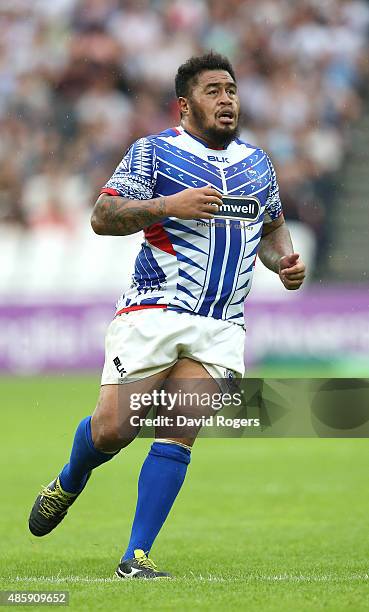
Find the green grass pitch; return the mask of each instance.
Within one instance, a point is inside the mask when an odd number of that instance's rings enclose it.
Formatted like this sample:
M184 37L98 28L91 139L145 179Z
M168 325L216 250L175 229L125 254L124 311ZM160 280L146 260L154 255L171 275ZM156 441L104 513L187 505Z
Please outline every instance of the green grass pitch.
M126 544L135 504L137 475L151 441L139 439L109 464L97 469L86 490L60 527L49 536L37 540L27 530L28 513L40 486L50 481L66 461L75 427L80 418L92 412L98 391L98 377L75 377L1 379L1 520L0 524L1 590L69 590L72 610L229 610L332 610L369 610L369 445L367 440L287 439L200 439L195 446L186 482L170 516L152 551L152 557L160 567L175 574L175 579L162 581L119 581L112 578L119 557Z

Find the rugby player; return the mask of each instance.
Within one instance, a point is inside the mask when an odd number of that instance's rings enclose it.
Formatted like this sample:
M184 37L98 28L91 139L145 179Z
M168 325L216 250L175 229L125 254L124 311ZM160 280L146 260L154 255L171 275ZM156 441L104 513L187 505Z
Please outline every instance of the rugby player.
M180 126L138 140L130 147L96 202L92 215L92 228L97 234L123 236L144 230L144 240L137 257L130 287L118 301L116 314L107 331L104 363L99 400L93 415L84 418L77 427L69 461L54 480L38 494L29 519L30 531L37 536L48 534L57 526L85 487L93 469L109 461L138 435L139 427L130 426L130 397L133 392L151 393L176 380L208 381L209 388L218 388L214 379L244 375L244 301L250 289L256 254L265 266L277 274L286 289L297 290L303 282L306 267L295 252L284 220L275 171L267 153L241 140L238 135L240 105L235 74L230 62L219 54L211 53L189 60L178 68L175 83L181 118ZM148 555L184 481L195 435L171 436L170 430L157 427L155 438L139 476L137 505L129 542L115 573L120 578L155 578L170 575L158 570ZM145 416L150 408L143 406L138 415Z

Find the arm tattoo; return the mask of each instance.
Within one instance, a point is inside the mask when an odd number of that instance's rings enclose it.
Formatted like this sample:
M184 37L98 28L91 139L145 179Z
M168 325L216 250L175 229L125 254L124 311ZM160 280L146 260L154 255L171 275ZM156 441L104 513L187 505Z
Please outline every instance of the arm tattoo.
M99 197L92 214L91 223L94 230L97 234L112 235L128 235L139 231L159 221L167 215L165 196L150 200L132 200L118 196L111 196L107 194L103 194Z

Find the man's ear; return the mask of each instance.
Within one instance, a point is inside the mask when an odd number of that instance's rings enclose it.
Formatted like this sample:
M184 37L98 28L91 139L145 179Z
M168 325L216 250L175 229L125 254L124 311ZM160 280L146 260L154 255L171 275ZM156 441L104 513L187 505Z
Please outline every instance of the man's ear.
M188 98L183 97L179 97L178 99L178 103L181 116L185 116L189 114L189 111Z

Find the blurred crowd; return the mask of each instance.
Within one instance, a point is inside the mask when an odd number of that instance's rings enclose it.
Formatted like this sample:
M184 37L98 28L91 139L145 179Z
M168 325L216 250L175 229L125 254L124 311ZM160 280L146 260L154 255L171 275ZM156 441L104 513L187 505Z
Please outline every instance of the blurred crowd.
M348 146L347 127L360 116L368 71L368 44L369 4L363 0L170 0L2 0L0 11L0 223L20 224L33 229L55 226L71 231L82 219L131 142L142 135L158 132L180 122L172 83L178 65L192 55L211 49L227 54L236 68L242 109L242 135L247 141L265 148L270 154L277 169L286 215L307 222L322 237L332 203L332 190Z

